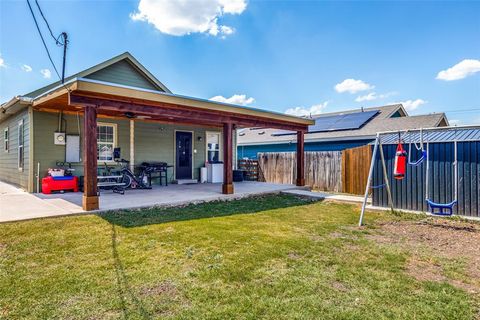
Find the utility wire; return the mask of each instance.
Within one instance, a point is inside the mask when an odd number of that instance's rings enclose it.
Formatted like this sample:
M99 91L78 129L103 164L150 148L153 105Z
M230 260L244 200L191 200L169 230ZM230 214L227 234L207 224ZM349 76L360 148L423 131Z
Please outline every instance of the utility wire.
M50 54L48 47L46 44L46 43L42 34L36 18L32 8L29 0L27 0L27 3L29 7L31 14L35 23L36 27L41 39L47 54L50 61L58 77L61 79L61 77Z
M59 38L63 35L61 34L57 37L55 37L46 18L45 17L41 8L39 4L38 0L35 0L35 2L40 13L48 29L51 36L54 40L58 46L62 46L65 44L61 42L60 43Z
M465 113L477 111L480 111L480 108L475 108L471 109L457 110L453 110L449 111L451 110L444 111L442 112L455 113Z
M51 28L43 13L39 4L37 0L35 0L38 9L49 31L57 46L63 46L63 58L62 73L61 77L54 62L52 58L47 45L44 38L38 23L29 0L27 0L27 3L39 34L51 64L54 68L55 72L60 80L63 87L70 93L70 89L64 85L65 75L66 53L68 41L67 38L68 38L67 34L63 31L56 39ZM63 38L63 42L58 39Z

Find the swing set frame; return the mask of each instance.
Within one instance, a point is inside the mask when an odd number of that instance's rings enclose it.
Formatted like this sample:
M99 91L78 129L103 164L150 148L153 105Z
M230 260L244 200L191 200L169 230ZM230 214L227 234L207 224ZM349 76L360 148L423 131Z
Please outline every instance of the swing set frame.
M385 186L387 191L388 200L388 204L392 213L394 212L394 208L388 174L387 172L382 144L382 136L394 134L408 134L419 133L420 143L422 150L422 157L414 162L410 162L410 147L411 143L418 145L410 140L408 159L408 166L418 166L421 162L425 161L427 170L425 183L426 183L425 201L432 210L436 209L440 212L431 213L435 215L448 216L452 215L453 211L452 207L457 203L458 197L458 177L457 154L457 130L466 129L478 129L480 126L476 125L469 125L471 126L439 127L414 129L389 131L378 132L376 135L367 182L358 225L362 227L369 191L378 186L371 186L372 178L376 160L377 152L380 152L380 160L382 164L383 177ZM440 130L447 130L456 132L453 140L454 146L454 160L453 164L454 176L454 200L446 204L441 204L435 203L429 199L428 173L429 167L429 145L430 141L426 138L430 132L438 131ZM425 143L427 148L423 149Z

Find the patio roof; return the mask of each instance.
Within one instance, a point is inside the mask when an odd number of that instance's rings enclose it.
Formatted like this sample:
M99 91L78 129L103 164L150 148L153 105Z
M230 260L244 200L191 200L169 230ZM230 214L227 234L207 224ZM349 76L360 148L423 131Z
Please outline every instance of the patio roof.
M153 90L144 89L84 78L74 78L64 84L59 85L31 99L31 105L37 110L49 111L60 110L67 112L79 112L84 105L92 105L97 108L99 116L106 116L134 118L171 122L180 122L188 124L197 124L221 127L222 123L230 122L240 127L259 127L285 129L300 131L305 131L313 122L312 120L254 108L223 103Z

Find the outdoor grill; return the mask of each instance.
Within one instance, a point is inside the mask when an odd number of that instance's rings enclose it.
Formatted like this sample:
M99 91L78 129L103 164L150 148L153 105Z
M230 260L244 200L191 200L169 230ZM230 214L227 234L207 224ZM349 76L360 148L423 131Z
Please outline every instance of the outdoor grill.
M149 184L151 187L151 183L152 179L159 179L159 184L162 185L162 179L164 179L166 187L168 185L168 181L167 177L168 173L168 168L174 167L171 165L169 165L165 162L143 162L139 167L139 169L145 170L148 176L149 180Z

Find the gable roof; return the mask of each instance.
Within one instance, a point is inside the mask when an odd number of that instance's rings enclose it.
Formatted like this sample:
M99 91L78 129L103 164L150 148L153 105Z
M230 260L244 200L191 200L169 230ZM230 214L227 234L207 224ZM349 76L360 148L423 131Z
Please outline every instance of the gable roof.
M367 108L362 111L372 111L377 110L378 112L371 120L358 129L309 133L305 134L305 142L322 142L346 140L363 140L374 139L377 132L389 130L400 130L433 127L448 125L448 122L444 113L431 114L427 115L409 116L401 104L391 105ZM260 130L245 129L238 133L238 145L253 145L276 144L296 142L296 135L282 135L284 136L271 135L279 132L279 130L272 129ZM331 113L327 113L315 116L314 119L336 115L352 113L356 113L362 110L358 109L349 110ZM395 116L398 112L399 116Z
M164 92L170 93L172 92L152 74L136 59L128 52L126 52L119 55L70 76L65 78L65 82L75 78L90 78L100 80L98 78L99 74L115 66L122 66L125 70L125 66L129 66L143 78L147 82L153 87L149 89L155 89ZM60 85L62 81L58 81L23 95L23 97L34 98ZM126 83L118 83L122 85Z

